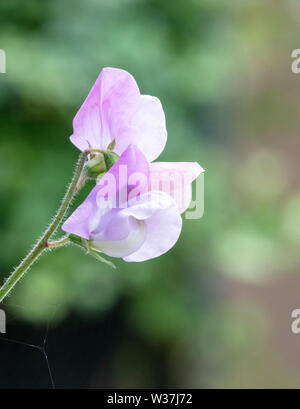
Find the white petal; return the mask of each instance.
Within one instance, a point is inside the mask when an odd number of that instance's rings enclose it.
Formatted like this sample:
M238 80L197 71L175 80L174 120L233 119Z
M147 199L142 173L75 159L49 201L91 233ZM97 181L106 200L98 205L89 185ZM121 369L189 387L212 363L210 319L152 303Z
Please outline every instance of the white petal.
M144 220L146 232L145 235L145 240L139 249L130 255L124 258L125 261L132 262L139 262L157 257L166 252L175 245L178 239L181 231L182 221L178 208L174 200L169 196L162 192L155 192L153 191L143 196L140 204L136 204L124 210L127 213L140 220Z
M124 257L136 251L142 244L145 238L145 222L133 218L125 214L121 211L115 211L111 210L110 214L106 214L104 218L109 219L104 227L99 234L92 234L91 240L92 242L92 246L98 250L112 257Z

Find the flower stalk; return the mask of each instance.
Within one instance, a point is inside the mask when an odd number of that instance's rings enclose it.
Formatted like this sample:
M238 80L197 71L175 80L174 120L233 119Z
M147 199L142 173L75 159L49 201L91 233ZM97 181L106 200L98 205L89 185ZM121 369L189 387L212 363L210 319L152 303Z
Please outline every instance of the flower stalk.
M49 241L51 237L61 222L70 205L74 196L78 191L78 183L82 175L82 172L89 153L88 151L85 151L80 154L72 180L57 212L51 223L37 243L10 275L3 285L0 289L0 302L2 302L26 272L44 251L53 248L63 246L69 243L69 238L65 237L57 241L53 242ZM80 187L82 187L82 183Z
M52 241L48 242L45 244L46 248L51 249L51 248L55 248L67 245L67 244L71 243L71 239L70 241L69 236L66 236L56 241Z

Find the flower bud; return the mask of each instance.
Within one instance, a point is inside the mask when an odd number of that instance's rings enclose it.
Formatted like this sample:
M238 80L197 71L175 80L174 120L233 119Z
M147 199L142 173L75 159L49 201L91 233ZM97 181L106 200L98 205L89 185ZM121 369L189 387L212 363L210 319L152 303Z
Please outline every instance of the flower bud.
M106 172L116 163L119 158L119 157L116 153L108 151L104 151L93 158L86 164L85 168L85 172L88 177L95 178L100 174L102 174Z

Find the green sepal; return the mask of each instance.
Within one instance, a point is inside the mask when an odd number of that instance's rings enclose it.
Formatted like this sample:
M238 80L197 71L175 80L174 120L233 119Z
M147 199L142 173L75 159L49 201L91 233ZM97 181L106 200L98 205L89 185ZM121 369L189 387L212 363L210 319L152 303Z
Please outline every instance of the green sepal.
M116 266L110 261L99 255L99 251L95 248L92 246L91 242L81 237L74 234L70 234L69 237L70 241L75 244L79 246L85 250L86 254L91 256L99 261L100 261L110 266L111 268L116 269Z
M97 253L93 251L89 251L91 252L87 253L99 261L104 263L111 267L111 268L116 269L116 268L115 264L101 256Z
M107 148L107 150L113 151L115 147L116 143L115 139L111 142L110 143Z

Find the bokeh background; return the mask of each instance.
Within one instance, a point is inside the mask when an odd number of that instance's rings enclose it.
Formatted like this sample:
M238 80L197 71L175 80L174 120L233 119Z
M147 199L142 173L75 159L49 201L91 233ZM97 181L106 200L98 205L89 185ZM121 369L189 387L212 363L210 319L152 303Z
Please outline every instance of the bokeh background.
M165 109L169 136L166 148L160 159L170 161L198 161L205 169L205 214L201 220L185 220L180 240L168 254L149 262L128 264L118 260L116 271L90 258L75 247L62 248L45 255L34 266L3 305L8 317L7 341L0 335L0 387L47 388L51 385L44 349L33 348L46 340L49 364L56 387L131 388L169 387L174 388L270 388L300 387L300 336L291 332L291 310L300 307L300 184L299 176L300 122L300 76L291 72L291 51L300 47L300 5L298 0L84 0L26 0L2 0L0 4L0 46L7 54L7 73L0 76L0 279L4 279L37 239L54 213L71 177L78 152L69 141L73 118L103 66L121 67L134 75L143 93L159 96ZM82 201L88 192L88 186L80 195L74 206Z

